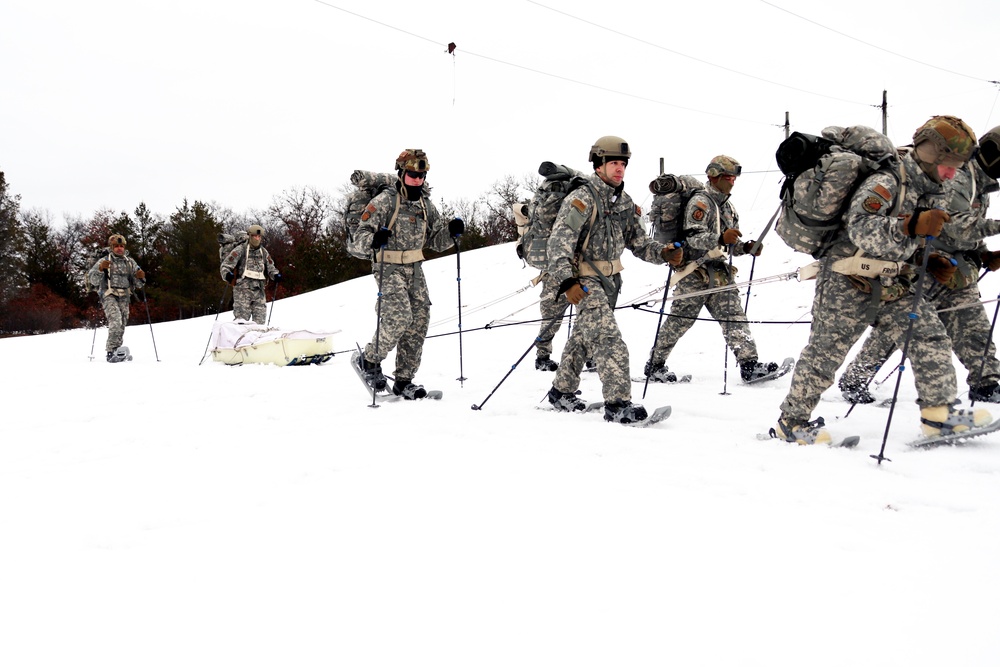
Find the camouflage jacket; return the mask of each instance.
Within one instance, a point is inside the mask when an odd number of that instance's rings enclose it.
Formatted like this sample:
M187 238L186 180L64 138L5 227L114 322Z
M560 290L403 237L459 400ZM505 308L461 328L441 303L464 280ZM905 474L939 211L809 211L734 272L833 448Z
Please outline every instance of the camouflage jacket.
M399 194L399 182L396 187L385 189L370 201L363 214L354 235L354 247L374 257L371 246L375 231L389 225L399 199L399 208L386 249L396 251L419 250L427 247L437 251L443 251L451 248L454 242L448 232L448 225L430 199L427 187L422 187L422 197L416 201L411 201Z
M596 172L588 176L588 184L575 189L565 197L554 222L547 246L549 262L548 270L557 284L577 275L577 258L589 233L586 254L593 261L612 261L620 259L626 247L639 259L656 264L663 264L660 253L664 245L649 238L639 220L640 212L624 189L616 199L614 189L603 181ZM597 213L593 225L589 224L596 205Z
M942 234L942 240L958 249L984 248L983 238L1000 233L1000 221L985 218L989 206L990 194L1000 189L1000 184L988 175L972 160L961 169L957 170L954 178L945 184L950 195L947 208L952 218L945 226L945 230Z
M129 256L127 249L121 257L117 255L109 248L105 248L87 273L87 283L98 290L98 294L102 297L112 293L118 296L125 296L130 294L136 289L142 289L145 284L145 280L140 280L134 275L140 268L136 262ZM111 263L107 271L99 270L100 263L108 259Z
M685 210L683 226L687 247L686 260L698 260L711 250L722 247L720 243L720 237L723 231L730 228L739 229L739 217L730 200L730 195L724 194L709 182L702 191L695 193L688 202ZM733 244L733 255L745 255L742 243Z
M909 216L917 208L945 208L947 195L942 184L935 183L923 172L912 156L911 151L903 151L901 162L906 171L907 181L903 198L896 218L888 218L895 205L900 189L899 175L891 170L881 170L865 178L857 188L843 217L844 224L833 241L833 245L828 256L838 258L854 255L857 249L862 250L867 257L889 261L907 261L923 243L923 238L910 238L903 227L902 219Z
M235 246L220 264L220 274L224 281L227 273L231 271L236 278L237 286L245 281L252 281L248 285L259 286L265 285L265 279L252 277L255 272L272 280L279 272L266 248L262 244L257 248L251 248L249 241Z

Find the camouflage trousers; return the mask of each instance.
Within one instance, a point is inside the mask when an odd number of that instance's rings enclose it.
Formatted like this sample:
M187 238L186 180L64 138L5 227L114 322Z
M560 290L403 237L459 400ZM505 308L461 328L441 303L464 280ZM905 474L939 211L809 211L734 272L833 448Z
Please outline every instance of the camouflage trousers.
M104 295L102 304L108 325L108 336L106 344L106 351L113 351L122 345L124 332L129 319L130 295L119 296L113 295Z
M553 386L564 393L573 393L579 388L581 372L588 358L593 359L602 384L603 397L606 402L631 400L631 384L629 354L606 294L599 280L594 277L584 277L579 280L590 291L577 307L578 313L569 339L563 351ZM563 306L567 303L564 296L558 300Z
M938 311L961 306L969 307L937 313L951 340L952 350L966 369L968 386L974 388L1000 381L1000 362L997 358L996 348L990 336L991 323L984 306L979 303L981 295L976 279L972 283L961 289L948 289L935 282L933 290L942 290L931 304ZM861 350L845 371L842 380L852 386L868 386L876 372L898 348L895 342L879 328L873 328Z
M781 405L782 418L808 421L823 392L833 384L838 369L870 323L867 316L871 296L858 290L845 275L832 273L818 277L812 309L812 324L809 339L795 367L789 392ZM908 352L918 395L917 403L922 407L950 404L956 398L956 378L951 356L951 342L940 319L926 300L917 305L916 320L909 317L913 304L912 295L905 295L899 300L880 303L874 325L897 346L902 346L911 322L913 326Z
M757 359L758 352L736 289L697 296L678 298L708 288L709 284L701 273L697 271L681 279L674 288L670 312L657 337L652 358L654 366L664 363L681 337L693 326L703 307L707 308L711 316L719 322L725 342L733 352L738 361Z
M556 299L559 284L555 282L550 274L546 272L542 278L542 290L539 303L540 312L542 320L540 324L536 345L536 357L550 357L553 351L553 339L561 328L562 316L568 311L566 299Z
M376 302L376 312L380 311L380 319L376 333L365 349L365 356L369 362L380 363L395 348L395 378L412 380L420 367L424 342L428 328L431 303L424 275L420 263L403 265L386 265L381 287L381 306ZM374 268L374 279L379 282L379 268Z
M252 320L258 324L266 324L266 297L265 282L262 280L245 278L233 287L233 314L236 319Z

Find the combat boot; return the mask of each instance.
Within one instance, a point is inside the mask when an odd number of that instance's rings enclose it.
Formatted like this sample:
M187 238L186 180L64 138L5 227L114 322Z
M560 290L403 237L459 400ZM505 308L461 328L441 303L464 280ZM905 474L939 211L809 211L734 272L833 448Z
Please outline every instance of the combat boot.
M552 360L549 355L535 357L535 369L542 371L556 371L558 368L558 363Z
M676 374L668 370L664 362L654 363L647 361L644 368L644 374L651 382L666 383L673 383L677 381Z
M992 382L975 388L970 388L969 393L969 397L970 401L981 402L1000 403L1000 385L996 382Z
M760 363L754 358L738 362L740 365L741 376L744 382L749 382L757 380L776 371L779 367L776 362Z
M426 398L427 393L425 389L422 385L414 385L411 380L397 378L394 383L392 390L395 395L401 396L406 400L411 400Z
M605 403L605 409L604 420L612 422L626 424L644 421L648 416L647 412L643 406L632 402L619 400Z
M801 445L822 444L829 444L832 440L828 431L824 428L825 424L824 419L820 417L812 421L782 417L771 431L772 436L785 441Z
M548 400L555 410L560 411L569 412L582 411L586 409L586 405L575 393L564 393L552 386L547 395Z
M375 391L383 391L387 385L387 381L382 371L380 364L368 362L364 355L360 355L358 364L363 374L365 382Z
M925 436L948 435L991 424L992 416L988 411L980 409L976 410L957 409L948 405L925 408L921 409L921 430Z

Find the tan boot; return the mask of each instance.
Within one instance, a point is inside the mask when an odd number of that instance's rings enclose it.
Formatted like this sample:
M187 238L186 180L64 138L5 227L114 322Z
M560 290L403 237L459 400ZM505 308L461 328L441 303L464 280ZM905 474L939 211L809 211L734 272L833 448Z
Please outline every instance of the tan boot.
M948 405L931 407L921 409L921 430L925 436L946 435L965 431L971 428L984 426L992 422L992 416L987 410L979 409L972 410L958 409Z

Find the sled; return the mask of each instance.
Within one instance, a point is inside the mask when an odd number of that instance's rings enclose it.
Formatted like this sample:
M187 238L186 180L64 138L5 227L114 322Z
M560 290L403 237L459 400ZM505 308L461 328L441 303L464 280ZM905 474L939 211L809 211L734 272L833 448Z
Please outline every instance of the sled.
M332 336L340 331L316 332L305 330L286 331L241 320L230 322L216 322L213 327L211 350L213 360L227 365L258 364L272 364L280 366L293 366L325 363L334 355Z

